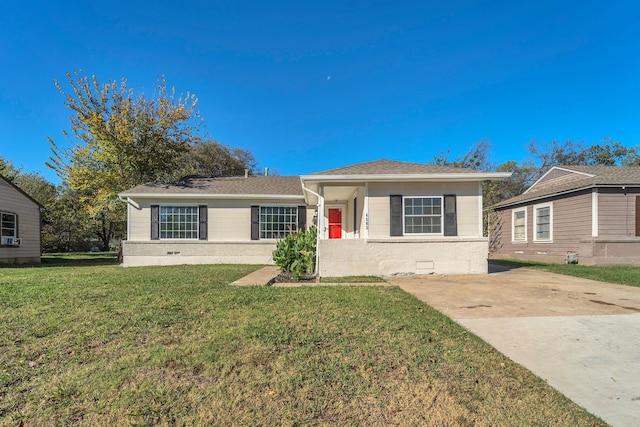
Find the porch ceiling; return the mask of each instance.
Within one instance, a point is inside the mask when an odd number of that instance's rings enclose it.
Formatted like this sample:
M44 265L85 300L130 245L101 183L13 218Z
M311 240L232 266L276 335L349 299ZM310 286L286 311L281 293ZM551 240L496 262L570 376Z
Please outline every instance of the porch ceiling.
M342 186L338 187L328 186L324 188L324 192L325 202L342 201L350 199L358 187L354 186L344 187Z

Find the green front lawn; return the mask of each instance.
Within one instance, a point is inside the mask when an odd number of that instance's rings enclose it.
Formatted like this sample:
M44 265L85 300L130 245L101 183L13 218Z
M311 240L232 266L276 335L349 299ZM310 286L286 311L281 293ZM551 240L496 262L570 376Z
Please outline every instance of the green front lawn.
M125 268L109 265L61 266L33 268L0 268L0 425L12 426L53 425L369 425L600 426L605 424L444 316L396 287L362 287L320 286L295 288L233 287L227 284L258 267L234 265Z
M640 267L636 266L589 266L577 264L544 263L525 261L499 259L490 261L492 263L514 267L516 268L523 267L578 277L594 280L640 287Z

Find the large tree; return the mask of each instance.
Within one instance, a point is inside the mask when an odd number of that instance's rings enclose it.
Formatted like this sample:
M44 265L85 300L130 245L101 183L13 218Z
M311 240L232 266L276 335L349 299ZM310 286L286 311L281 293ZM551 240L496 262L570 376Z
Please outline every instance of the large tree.
M257 163L251 151L240 148L232 148L228 145L220 143L214 140L200 140L198 137L192 144L180 163L184 166L181 170L181 175L196 175L216 177L227 176L240 176L244 174L245 169L252 174L256 172Z
M15 167L12 161L4 158L0 154L0 174L11 181L14 181L17 176L19 176L22 171L22 167Z
M96 223L95 231L106 250L112 238L121 236L125 219L124 204L117 199L118 193L136 185L151 181L165 181L175 179L180 169L176 161L182 159L190 149L192 139L202 122L196 109L198 100L193 94L188 93L184 96L176 96L174 88L168 89L164 77L159 80L153 96L135 95L133 89L128 88L126 79L100 84L95 76L89 77L76 71L67 74L69 92L65 91L61 82L55 81L55 85L65 97L65 104L72 112L70 119L72 131L62 131L71 145L63 148L50 139L52 153L46 165L54 170L73 194L77 195L81 206Z

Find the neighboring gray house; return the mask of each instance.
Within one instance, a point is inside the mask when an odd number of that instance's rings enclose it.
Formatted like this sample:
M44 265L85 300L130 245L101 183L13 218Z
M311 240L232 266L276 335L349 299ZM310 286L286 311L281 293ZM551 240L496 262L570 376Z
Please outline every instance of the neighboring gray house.
M241 263L270 264L277 240L292 231L315 223L318 227L318 271L321 276L378 275L413 273L487 273L488 239L482 236L482 181L504 179L508 174L384 160L379 160L301 176L252 176L225 178L187 178L171 185L145 184L123 192L119 196L128 203L128 240L122 243L124 266L199 263Z
M588 265L623 264L640 264L640 167L598 166L557 166L550 170L521 195L504 201L496 205L496 218L490 228L490 258L510 258L548 262L564 262L569 258Z
M41 231L40 214L42 206L32 198L6 178L0 174L0 263L39 263L41 254Z

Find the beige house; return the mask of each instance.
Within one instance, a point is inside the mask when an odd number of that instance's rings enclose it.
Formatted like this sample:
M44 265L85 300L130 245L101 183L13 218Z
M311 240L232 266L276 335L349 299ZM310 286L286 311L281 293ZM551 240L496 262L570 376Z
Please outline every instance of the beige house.
M40 214L42 206L32 198L6 178L0 175L0 263L39 263L41 254L41 231Z
M121 193L128 206L128 239L123 244L124 266L199 263L243 263L270 264L277 240L292 231L314 224L318 226L317 270L321 276L376 275L420 273L487 273L488 239L482 236L482 181L508 178L508 173L483 172L456 168L382 160L301 176L250 176L226 178L187 178L171 185L145 184Z
M552 168L526 191L521 195L504 201L495 206L497 216L490 230L490 258L509 258L548 262L576 262L589 265L622 264L640 264L640 167L598 166L562 166Z

